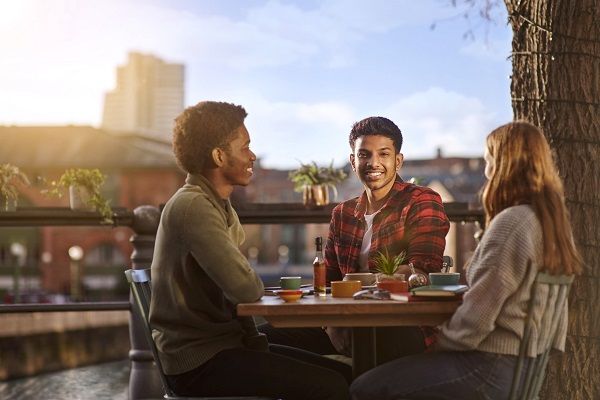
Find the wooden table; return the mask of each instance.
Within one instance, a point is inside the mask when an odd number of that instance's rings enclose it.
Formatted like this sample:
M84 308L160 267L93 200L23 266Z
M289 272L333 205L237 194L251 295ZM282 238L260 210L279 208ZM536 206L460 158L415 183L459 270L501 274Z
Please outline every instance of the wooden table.
M435 326L448 319L454 312L460 303L459 301L423 301L406 303L388 300L358 300L342 298L334 298L329 295L325 297L306 296L296 303L285 303L279 298L272 296L264 296L260 301L252 303L242 303L237 306L238 316L263 316L273 327L319 327L324 326L351 327L353 336L353 373L357 376L377 365L377 354L385 351L385 343L377 343L376 327L395 326Z

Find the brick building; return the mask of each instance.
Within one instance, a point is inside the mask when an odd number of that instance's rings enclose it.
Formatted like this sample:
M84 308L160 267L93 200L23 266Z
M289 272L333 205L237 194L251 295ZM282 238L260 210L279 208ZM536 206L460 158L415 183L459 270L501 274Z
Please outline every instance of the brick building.
M68 196L59 199L45 196L41 192L51 180L56 179L68 168L99 168L107 178L102 192L105 197L111 200L111 205L132 209L139 205L159 205L167 201L171 194L180 187L185 176L176 166L169 142L133 135L112 135L103 130L85 126L43 127L0 127L0 161L18 166L29 176L32 186L20 188L19 207L36 206L51 206L68 207ZM84 277L84 283L92 289L109 289L120 283L119 278L102 268L109 266L115 270L127 263L132 249L129 240L131 232L128 227L38 227L34 228L2 228L0 238L0 289L10 289L15 261L11 253L11 244L22 243L28 251L22 262L25 288L42 289L51 293L68 293L70 283L68 249L76 244L84 250L83 266L95 274Z

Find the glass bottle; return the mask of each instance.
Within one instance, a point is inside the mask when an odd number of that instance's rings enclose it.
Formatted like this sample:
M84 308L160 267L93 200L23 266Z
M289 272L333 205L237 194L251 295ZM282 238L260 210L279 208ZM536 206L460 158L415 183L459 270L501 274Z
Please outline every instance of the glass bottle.
M315 238L316 252L316 256L313 262L313 280L314 294L317 296L326 296L326 268L324 259L323 255L322 244L323 240L321 236Z

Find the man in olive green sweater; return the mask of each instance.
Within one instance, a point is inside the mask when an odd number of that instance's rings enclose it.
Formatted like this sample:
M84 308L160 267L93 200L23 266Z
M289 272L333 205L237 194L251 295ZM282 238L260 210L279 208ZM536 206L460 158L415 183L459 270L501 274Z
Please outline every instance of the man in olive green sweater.
M152 265L152 298L150 310L150 321L161 361L171 388L180 396L230 396L259 395L285 399L348 399L347 381L350 371L346 365L297 349L273 345L269 347L263 336L258 335L253 318L236 317L235 306L239 303L259 300L263 293L263 283L238 248L244 239L244 232L229 199L235 185L249 185L256 156L249 148L250 138L243 121L247 114L242 107L226 103L202 102L185 110L175 121L173 147L178 164L188 173L185 185L176 192L163 209L158 230Z

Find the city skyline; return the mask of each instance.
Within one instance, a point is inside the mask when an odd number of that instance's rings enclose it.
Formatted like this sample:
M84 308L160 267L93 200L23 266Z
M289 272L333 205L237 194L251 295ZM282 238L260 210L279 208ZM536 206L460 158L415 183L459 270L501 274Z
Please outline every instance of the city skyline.
M510 32L503 7L496 10L494 22L486 23L460 18L461 11L443 0L386 2L253 0L242 4L235 2L139 0L94 2L24 0L0 5L0 30L4 72L0 78L0 125L56 125L79 124L100 126L104 93L114 89L116 67L125 63L128 52L136 51L185 65L185 106L201 100L221 100L243 105L249 113L246 122L253 141L252 147L267 168L292 168L303 162L346 164L349 152L347 136L353 122L370 115L384 115L398 124L405 136L403 151L407 159L436 157L436 148L441 147L445 156L481 156L485 135L494 127L511 119L510 94ZM462 38L469 29L474 31L475 39Z

